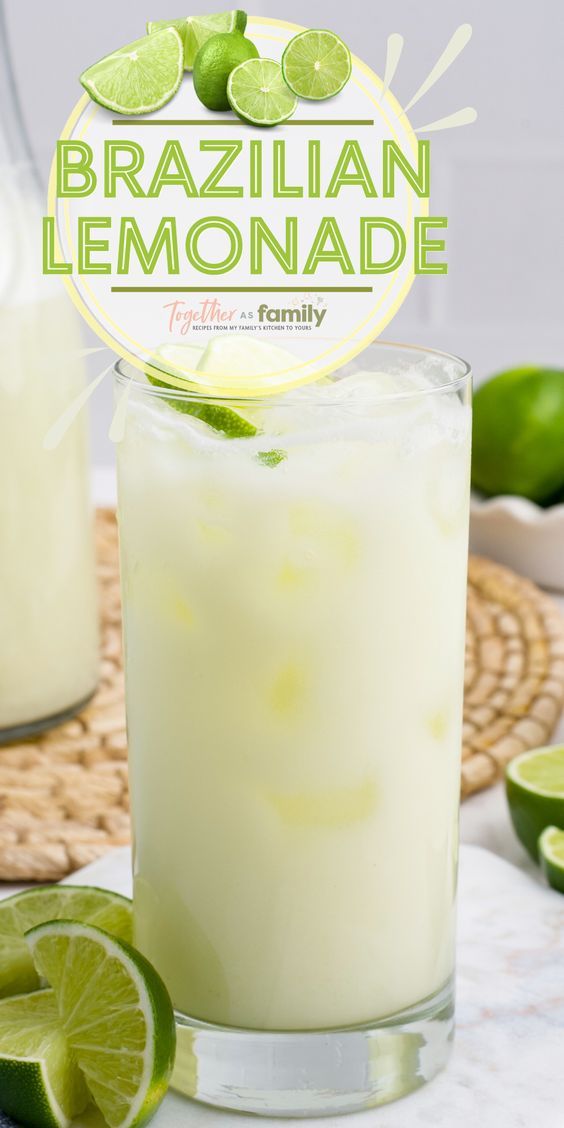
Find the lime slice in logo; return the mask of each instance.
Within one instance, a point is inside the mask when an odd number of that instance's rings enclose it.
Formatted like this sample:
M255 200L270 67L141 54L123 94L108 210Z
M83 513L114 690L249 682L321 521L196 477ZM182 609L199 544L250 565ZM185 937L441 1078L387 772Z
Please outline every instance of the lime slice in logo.
M293 38L285 49L282 59L282 68L284 77L290 89L297 95L305 99L322 100L333 97L342 90L350 78L352 66L351 54L345 43L334 32L323 30L306 30Z
M181 36L184 47L184 69L192 70L196 55L205 42L212 36L219 33L235 31L244 32L247 24L247 14L241 10L232 10L223 13L219 13L199 17L191 16L181 19L151 22L147 23L147 33L152 34L172 26Z
M31 928L44 922L65 918L93 924L104 929L122 940L130 941L132 936L132 908L129 900L116 894L91 887L57 885L29 890L6 899L0 902L0 998L36 990L39 986L39 977L34 966L23 934Z
M184 67L184 47L179 33L171 26L161 31L132 43L111 54L89 68L81 76L80 81L94 101L115 112L127 115L139 115L153 112L169 102L178 89L182 80Z
M284 80L280 63L269 59L250 59L236 67L229 76L227 87L227 96L232 109L244 120L254 125L268 127L283 123L293 115L297 106L297 99Z
M97 928L70 921L59 921L41 925L27 933L27 942L37 970L51 985L55 998L59 1024L63 1038L60 1054L65 1050L79 1067L91 1095L110 1128L132 1128L143 1123L152 1115L165 1095L173 1066L176 1038L172 1004L165 987L157 973L139 952ZM2 1009L5 1004L0 1004L0 1030Z

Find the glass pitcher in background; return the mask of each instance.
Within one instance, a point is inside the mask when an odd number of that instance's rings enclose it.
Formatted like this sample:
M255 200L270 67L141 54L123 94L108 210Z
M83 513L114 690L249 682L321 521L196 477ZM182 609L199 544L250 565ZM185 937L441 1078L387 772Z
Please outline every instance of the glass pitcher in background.
M79 320L59 279L42 275L41 250L41 217L45 208L38 176L32 159L13 79L3 11L0 5L0 744L19 739L61 721L78 709L95 691L98 669L98 630L93 535L89 498L87 433L84 414L74 423L55 450L45 450L42 443L50 427L80 389L85 378Z

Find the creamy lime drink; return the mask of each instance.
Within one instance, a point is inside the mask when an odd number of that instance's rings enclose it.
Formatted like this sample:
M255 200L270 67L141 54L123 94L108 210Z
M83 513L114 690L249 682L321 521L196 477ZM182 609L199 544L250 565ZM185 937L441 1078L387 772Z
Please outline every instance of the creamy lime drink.
M231 438L190 414L194 405L147 384L133 382L119 468L128 708L135 839L135 939L166 980L177 1010L205 1022L263 1030L307 1030L363 1024L390 1016L441 991L452 975L463 667L470 426L469 409L452 383L462 366L381 346L363 355L363 371L345 371L329 381L254 404L226 405L257 428L257 434Z
M0 267L0 524L2 545L0 555L0 739L6 739L24 729L36 727L77 705L94 690L97 673L97 622L91 518L88 499L86 425L84 417L76 422L55 450L45 450L42 444L50 427L81 389L84 376L80 336L73 308L55 280L42 278L36 258L40 248L40 207L31 196L23 194L10 170L4 169L0 194L0 235L5 252Z

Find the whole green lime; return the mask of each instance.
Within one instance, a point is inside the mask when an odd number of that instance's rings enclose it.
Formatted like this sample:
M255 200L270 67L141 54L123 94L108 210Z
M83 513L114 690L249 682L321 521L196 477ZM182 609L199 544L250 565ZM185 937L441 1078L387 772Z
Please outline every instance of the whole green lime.
M194 88L199 99L208 109L216 111L230 110L230 105L227 95L227 83L232 70L240 64L252 58L258 58L259 53L254 43L238 31L227 33L220 33L213 36L205 42L196 55L193 68Z
M475 394L472 469L472 485L486 495L507 494L521 495L540 504L546 503L564 487L564 369L528 367L502 372L480 387Z

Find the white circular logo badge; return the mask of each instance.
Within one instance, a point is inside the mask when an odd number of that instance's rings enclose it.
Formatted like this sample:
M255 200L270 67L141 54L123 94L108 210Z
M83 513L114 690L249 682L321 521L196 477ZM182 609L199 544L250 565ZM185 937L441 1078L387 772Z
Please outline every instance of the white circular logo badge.
M339 95L324 101L300 101L292 119L272 128L252 127L232 113L210 113L198 100L189 74L170 103L149 116L134 118L114 114L82 96L63 131L52 173L49 209L55 220L57 257L72 267L65 280L84 317L106 343L140 368L171 346L187 346L181 375L192 377L198 357L214 335L241 333L281 350L279 367L260 388L264 393L314 380L347 362L379 335L405 300L414 278L418 222L428 214L428 192L419 191L426 142L418 142L403 109L378 76L353 55L351 79ZM262 57L278 60L300 27L267 18L249 18L247 32ZM237 390L241 395L257 389L243 387L239 376Z

